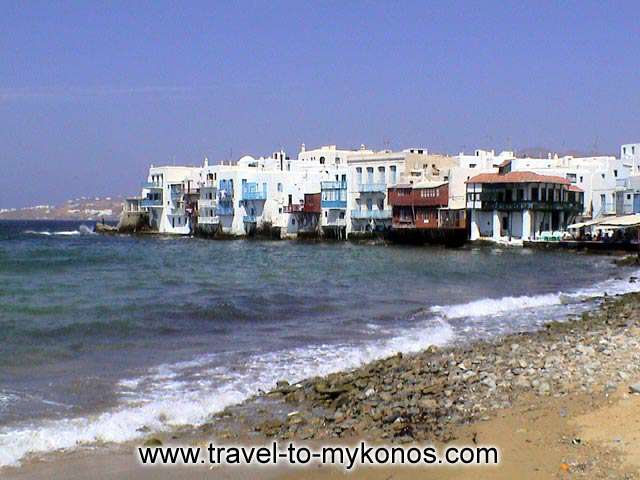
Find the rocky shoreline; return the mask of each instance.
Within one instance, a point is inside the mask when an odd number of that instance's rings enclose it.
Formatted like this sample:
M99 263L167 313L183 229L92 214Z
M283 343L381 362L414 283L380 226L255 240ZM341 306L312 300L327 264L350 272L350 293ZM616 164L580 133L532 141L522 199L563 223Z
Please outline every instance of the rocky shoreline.
M208 423L196 429L174 432L173 440L196 436L229 441L236 439L274 439L321 440L358 438L397 443L432 441L448 442L455 439L455 427L489 419L522 396L559 397L581 392L606 397L620 388L628 391L630 379L640 376L640 293L630 293L614 297L606 297L591 311L567 320L548 323L542 330L511 335L491 340L444 348L430 347L417 354L397 355L370 363L356 369L304 380L293 385L281 380L271 392L264 392L238 405L230 407L212 417Z

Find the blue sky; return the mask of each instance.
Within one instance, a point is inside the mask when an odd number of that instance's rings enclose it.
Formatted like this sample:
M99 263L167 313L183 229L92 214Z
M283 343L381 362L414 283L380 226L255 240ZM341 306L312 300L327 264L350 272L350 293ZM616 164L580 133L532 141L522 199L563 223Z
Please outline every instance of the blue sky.
M450 153L481 147L508 148L546 147L561 150L575 149L617 152L620 144L640 140L640 17L637 2L495 2L273 1L97 2L5 1L0 2L0 208L58 202L80 195L136 194L149 164L198 163L205 154L213 161L246 154L267 154L282 147L294 157L302 141L310 147L331 142L348 148L364 143L373 148L419 146Z

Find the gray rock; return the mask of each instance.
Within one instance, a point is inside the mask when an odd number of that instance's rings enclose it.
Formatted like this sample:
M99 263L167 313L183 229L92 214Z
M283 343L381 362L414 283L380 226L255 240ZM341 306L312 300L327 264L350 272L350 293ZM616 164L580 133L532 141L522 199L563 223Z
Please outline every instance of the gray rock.
M629 389L630 393L636 394L640 394L640 383L636 383L629 386Z

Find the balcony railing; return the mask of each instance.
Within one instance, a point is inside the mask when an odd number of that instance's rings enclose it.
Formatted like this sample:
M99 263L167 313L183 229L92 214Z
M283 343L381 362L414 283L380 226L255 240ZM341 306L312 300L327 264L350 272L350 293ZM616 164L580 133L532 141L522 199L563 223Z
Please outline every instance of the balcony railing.
M200 188L208 189L212 189L217 190L217 183L215 180L209 179L202 182L201 181Z
M494 200L482 200L482 209L499 210L569 210L582 211L583 205L577 202L561 202L557 201L553 202L545 202L525 200L502 201Z
M386 193L387 187L385 183L364 183L358 185L358 191L362 193Z
M287 213L289 214L293 213L302 212L305 205L301 204L291 204L289 205L285 205L283 208L283 213Z
M198 223L201 224L206 225L210 225L219 224L221 219L217 216L198 216Z
M257 220L255 215L245 215L243 218L243 222L246 223L257 223Z
M321 190L346 190L347 188L347 182L345 181L322 181L321 184Z
M351 210L351 217L354 219L389 219L393 216L391 210Z
M243 185L242 192L242 200L266 200L267 196L267 192L266 189L260 189L257 183L247 183Z
M215 199L198 199L198 207L200 208L204 208L209 207L207 208L212 208L216 206L217 202Z
M215 211L216 215L221 216L225 216L234 215L234 207L230 205L220 205L216 206Z
M616 179L616 187L626 189L630 187L630 182L628 178L623 178L625 179Z
M327 227L341 227L346 226L346 218L333 218L335 219L328 218L330 219L326 219L322 226Z
M140 206L143 208L162 207L162 200L146 199L142 199L140 202Z
M346 209L347 204L347 200L322 200L321 202L321 206L322 208L331 209Z
M164 188L160 185L153 182L145 182L142 184L142 188L147 189L161 189Z

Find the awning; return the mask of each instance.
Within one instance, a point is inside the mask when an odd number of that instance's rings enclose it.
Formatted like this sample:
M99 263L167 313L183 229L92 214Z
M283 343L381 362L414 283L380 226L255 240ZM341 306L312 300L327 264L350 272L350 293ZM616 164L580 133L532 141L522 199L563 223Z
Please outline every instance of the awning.
M599 226L606 227L611 227L624 228L631 227L640 226L640 214L633 214L629 215L615 217L611 217L607 218L604 222L600 223Z
M610 217L603 217L605 218L601 218L578 223L567 226L567 229L578 229L586 227L600 224L610 219Z

